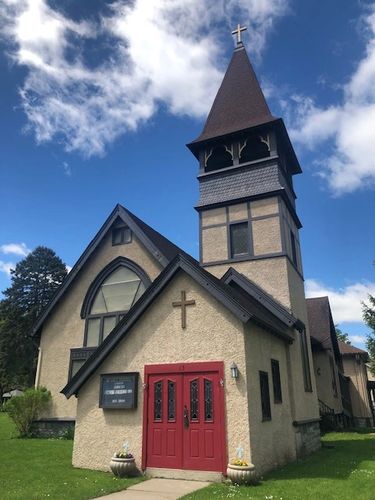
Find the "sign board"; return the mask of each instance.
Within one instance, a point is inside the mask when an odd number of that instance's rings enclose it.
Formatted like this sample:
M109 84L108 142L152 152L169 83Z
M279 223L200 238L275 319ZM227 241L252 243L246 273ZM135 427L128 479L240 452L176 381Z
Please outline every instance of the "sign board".
M101 374L100 391L100 399L99 404L100 408L109 409L132 409L137 407L138 383L138 372L133 372L129 373Z

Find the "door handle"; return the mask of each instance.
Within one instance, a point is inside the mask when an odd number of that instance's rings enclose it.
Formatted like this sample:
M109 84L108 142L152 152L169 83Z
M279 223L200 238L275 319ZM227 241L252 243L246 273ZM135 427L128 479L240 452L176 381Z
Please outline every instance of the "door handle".
M184 423L184 427L187 428L189 427L189 418L188 409L186 405L184 407L183 415Z

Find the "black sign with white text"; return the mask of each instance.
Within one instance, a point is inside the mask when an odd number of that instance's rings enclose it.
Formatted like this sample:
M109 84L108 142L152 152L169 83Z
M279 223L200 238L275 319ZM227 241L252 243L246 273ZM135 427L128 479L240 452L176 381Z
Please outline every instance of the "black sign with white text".
M138 379L138 372L133 372L131 373L125 373L105 374L101 375L100 400L99 407L107 409L111 408L116 409L132 409L137 407Z

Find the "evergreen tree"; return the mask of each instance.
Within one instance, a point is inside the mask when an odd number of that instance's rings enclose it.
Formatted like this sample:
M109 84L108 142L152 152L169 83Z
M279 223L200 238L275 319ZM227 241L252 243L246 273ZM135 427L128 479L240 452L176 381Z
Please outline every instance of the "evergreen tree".
M15 269L11 271L11 286L3 292L5 299L0 302L0 393L10 389L27 387L33 384L37 353L37 343L30 335L32 327L39 315L51 299L53 295L67 274L66 266L53 250L40 246L17 264Z
M348 333L344 333L338 326L339 325L335 325L336 336L338 340L345 343L350 345L351 344Z
M369 354L370 360L370 369L375 377L375 297L370 295L369 295L368 299L369 301L369 305L362 303L363 309L363 318L368 327L372 330L367 336L366 345Z

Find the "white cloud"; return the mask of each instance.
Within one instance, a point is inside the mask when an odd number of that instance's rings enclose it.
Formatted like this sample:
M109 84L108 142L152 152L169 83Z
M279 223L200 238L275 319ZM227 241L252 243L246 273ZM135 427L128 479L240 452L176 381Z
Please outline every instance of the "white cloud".
M76 22L49 6L46 0L3 0L0 10L3 37L10 43L9 52L14 62L27 68L28 74L20 90L22 105L28 120L28 128L33 131L38 142L60 140L67 151L79 151L87 156L104 153L106 147L120 135L136 128L152 117L162 103L172 114L200 117L206 114L222 77L221 59L223 34L223 20L227 27L226 44L230 29L240 20L246 23L250 31L252 52L259 54L265 44L266 36L277 18L286 13L288 0L163 0L154 3L147 0L136 0L132 3L122 0L112 3L110 9L96 21L88 20ZM88 62L87 51L90 44L96 44L105 49L104 55L94 66Z
M315 297L328 296L329 298L331 308L333 317L335 323L350 322L363 322L361 301L367 301L368 295L375 295L375 283L369 282L357 283L338 289L334 289L320 282L313 279L307 279L305 283L306 291L306 296L310 298Z
M363 18L367 42L365 54L346 85L341 86L343 94L341 104L324 108L320 107L310 98L298 95L292 96L288 105L283 102L290 114L289 119L292 125L291 135L293 139L313 150L319 150L324 143L330 148L327 156L318 160L316 164L319 175L326 180L331 191L335 196L361 189L375 186L375 147L374 134L375 112L375 7L373 6L367 16Z
M4 272L5 273L9 276L10 276L10 271L15 268L15 264L14 264L10 262L5 262L0 260L0 272Z
M8 243L10 244L6 244L0 245L0 253L7 254L11 254L20 256L24 257L28 255L31 251L26 245L25 243Z
M67 272L70 273L71 269L72 271L72 266L66 265Z
M352 344L364 344L365 346L366 340L367 340L365 336L357 335L349 335L349 340L350 340Z

